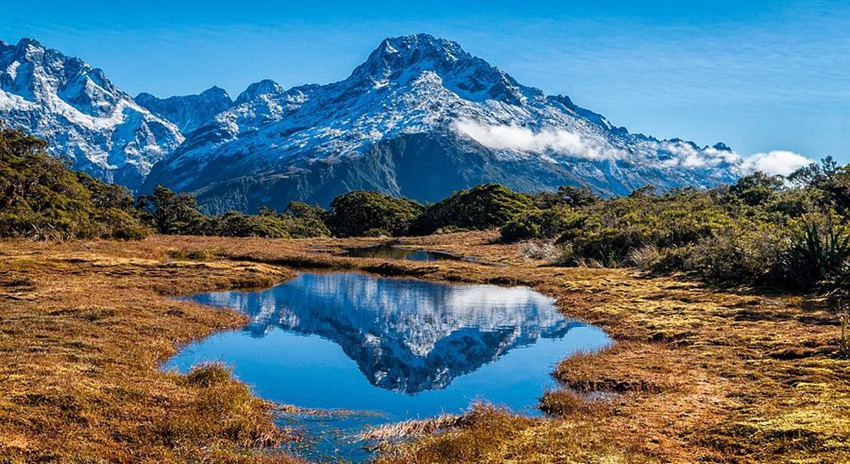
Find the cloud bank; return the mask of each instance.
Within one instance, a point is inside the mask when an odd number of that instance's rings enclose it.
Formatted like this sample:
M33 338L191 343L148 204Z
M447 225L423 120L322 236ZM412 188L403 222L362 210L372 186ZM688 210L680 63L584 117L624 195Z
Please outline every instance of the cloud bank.
M787 176L797 169L808 165L815 161L802 155L788 151L771 151L767 153L759 153L746 158L742 164L742 169L745 174L749 174L758 171L773 175L778 175Z
M678 166L686 168L712 168L717 167L723 164L727 165L740 163L742 159L739 155L732 151L710 147L700 148L688 142L680 141L651 142L651 148L658 152L664 152L672 157L663 161L661 166L670 167L674 167Z
M559 128L545 128L535 132L529 128L513 125L491 125L468 119L461 119L453 122L451 126L456 132L472 139L484 146L492 149L522 151L530 153L547 154L554 153L594 161L623 159L629 154L625 151L615 148L606 143L584 137L578 134ZM813 160L793 152L779 150L756 154L744 157L722 146L701 148L689 142L679 140L649 142L645 147L654 152L662 154L664 159L659 162L660 167L680 167L690 169L711 169L723 166L730 167L742 175L751 174L758 171L771 175L787 176L795 170L813 162Z
M491 125L483 124L467 119L462 119L452 122L453 130L474 140L484 146L493 149L513 150L536 153L556 153L593 161L621 159L626 154L622 151L594 140L590 140L572 132L558 128L548 128L535 132L530 129L514 125Z

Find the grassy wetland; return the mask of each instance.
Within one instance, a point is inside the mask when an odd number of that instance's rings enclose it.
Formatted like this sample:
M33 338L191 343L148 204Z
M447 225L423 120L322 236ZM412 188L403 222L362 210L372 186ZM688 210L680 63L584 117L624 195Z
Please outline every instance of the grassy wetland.
M634 270L555 267L526 256L522 245L492 244L495 231L404 239L405 246L433 249L509 264L500 268L456 260L425 263L348 258L332 253L336 248L369 241L326 239L285 240L158 236L132 242L100 241L38 242L15 240L0 243L3 368L0 453L13 461L197 461L294 462L293 458L266 452L280 440L298 439L297 434L274 427L274 406L257 398L220 368L206 368L186 376L159 371L158 364L176 352L180 344L245 322L235 313L169 300L169 296L226 288L264 287L291 277L298 267L351 269L432 280L528 285L554 297L565 314L602 326L618 343L607 351L566 359L553 373L566 387L546 393L540 403L552 419L520 418L498 409L479 407L460 426L389 449L377 459L382 462L843 462L850 456L850 424L845 413L850 403L848 361L840 356L840 320L821 299L742 291L719 291L689 280L648 276ZM603 399L586 400L580 392L614 392Z
M850 461L850 362L847 351L846 305L850 268L850 170L829 160L804 168L785 179L756 174L709 191L640 189L629 196L604 199L578 187L531 195L494 185L477 186L429 206L372 192L351 192L335 199L328 209L293 202L283 214L266 208L253 214L204 215L192 197L161 188L142 198L75 172L43 153L45 144L19 132L0 128L0 299L0 460L13 462L300 462L280 450L281 444L304 439L296 424L282 427L276 419L304 405L274 404L258 397L223 365L204 365L184 375L160 367L185 344L249 323L242 314L173 298L215 290L267 288L295 277L303 269L344 270L441 282L528 286L553 298L563 315L601 327L616 343L609 348L564 359L551 372L559 383L540 397L541 417L525 417L488 405L477 405L466 414L372 431L373 436L410 435L412 440L385 444L373 460L384 463L641 462L833 463ZM465 259L424 262L347 256L346 249L388 243L410 249L440 252Z

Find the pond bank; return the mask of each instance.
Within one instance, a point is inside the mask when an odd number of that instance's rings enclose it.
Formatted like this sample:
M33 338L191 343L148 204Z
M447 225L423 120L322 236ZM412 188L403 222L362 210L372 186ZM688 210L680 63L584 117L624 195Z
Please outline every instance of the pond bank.
M236 378L249 384L261 398L313 408L373 412L370 416L311 419L305 427L317 448L312 456L361 461L370 456L360 450L368 444L350 439L363 433L365 427L466 412L472 404L481 401L505 407L519 414L537 416L538 399L547 391L558 387L550 375L558 362L572 354L595 352L612 342L599 328L566 319L554 305L554 300L524 287L434 283L410 279L384 278L353 272L304 273L268 290L203 293L184 300L236 310L249 317L249 324L241 330L221 332L187 346L164 366L186 372L199 363L220 362L233 367ZM339 437L329 437L330 429L337 428Z

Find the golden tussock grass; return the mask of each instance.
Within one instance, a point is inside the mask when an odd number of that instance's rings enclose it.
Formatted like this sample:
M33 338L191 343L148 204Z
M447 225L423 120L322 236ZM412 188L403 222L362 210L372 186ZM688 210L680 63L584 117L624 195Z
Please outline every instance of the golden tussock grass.
M290 276L289 272L266 265L222 262L206 263L175 261L162 251L138 250L125 253L134 244L117 242L52 244L4 241L0 246L0 438L0 456L11 462L114 462L259 461L286 461L288 457L267 457L254 451L285 439L285 431L275 428L270 405L253 396L246 386L233 380L223 366L202 366L186 376L160 371L158 365L181 344L218 330L242 326L244 319L235 313L172 301L161 296L236 286L265 286Z
M290 267L345 269L444 281L527 285L554 297L565 314L603 327L618 343L607 350L566 359L553 372L564 387L544 394L540 406L552 414L550 418L525 418L493 407L479 407L463 422L434 428L437 432L385 450L377 462L527 463L615 462L850 462L850 362L840 354L840 317L823 302L800 297L720 291L678 278L648 278L634 271L552 267L520 245L493 244L494 232L453 234L401 240L405 246L443 251L509 266L485 266L467 262L395 262L341 257L343 247L376 243L372 240L271 240L157 236L138 243L88 242L49 244L10 242L0 243L0 351L5 361L0 368L0 454L29 458L142 461L286 459L256 451L286 433L271 429L271 408L250 396L218 366L188 377L159 372L156 367L182 343L244 322L237 314L167 300L164 296L221 288L267 285L291 276ZM587 392L611 392L599 399L588 399ZM411 431L425 426L407 424Z

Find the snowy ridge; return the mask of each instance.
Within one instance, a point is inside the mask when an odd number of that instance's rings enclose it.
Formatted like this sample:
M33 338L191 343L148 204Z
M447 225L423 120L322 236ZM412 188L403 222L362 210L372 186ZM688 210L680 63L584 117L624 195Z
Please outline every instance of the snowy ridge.
M423 34L385 39L346 80L325 85L305 85L286 90L272 80L257 81L233 100L216 86L198 95L162 99L142 93L135 100L113 85L101 71L26 38L13 46L0 41L0 120L48 140L52 154L69 157L75 168L145 193L159 184L195 194L206 212L253 211L264 205L282 209L291 199L326 204L337 195L353 189L367 189L434 202L459 189L493 181L521 191L552 189L562 185L585 185L605 194L625 194L650 183L662 188L691 186L706 187L735 180L741 173L781 160L799 163L794 154L771 153L757 159L744 160L722 143L704 148L680 139L660 140L617 127L601 115L575 105L568 96L548 96L540 90L520 84L504 71L468 53L456 42Z
M742 159L723 144L703 148L678 139L662 141L614 126L602 116L574 105L567 96L546 96L541 90L519 84L505 72L464 51L457 43L422 34L385 40L346 80L326 85L311 85L285 90L270 80L254 84L227 110L189 136L185 144L155 169L145 188L160 183L196 194L209 210L253 209L264 203L282 207L289 199L326 202L334 195L353 188L367 188L429 201L481 182L499 182L520 190L554 188L560 185L588 185L608 194L622 194L650 183L663 187L693 186L704 187L733 180L739 173ZM405 170L415 170L411 163L446 172L421 172L417 180L444 184L428 190L407 180ZM428 180L428 174L457 178L450 182L440 178Z
M219 113L228 109L233 105L233 101L225 90L215 86L197 95L174 96L163 99L154 96L148 93L141 93L134 98L137 103L154 114L175 124L184 135L190 133Z
M152 114L111 83L101 71L76 58L70 58L55 50L48 49L32 39L22 39L16 46L0 41L0 120L11 126L20 128L49 142L49 151L54 155L67 157L76 169L83 170L103 180L121 183L131 188L138 188L154 164L168 155L184 140L176 125Z

